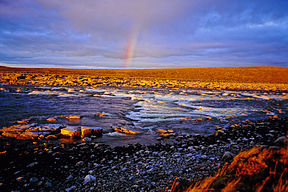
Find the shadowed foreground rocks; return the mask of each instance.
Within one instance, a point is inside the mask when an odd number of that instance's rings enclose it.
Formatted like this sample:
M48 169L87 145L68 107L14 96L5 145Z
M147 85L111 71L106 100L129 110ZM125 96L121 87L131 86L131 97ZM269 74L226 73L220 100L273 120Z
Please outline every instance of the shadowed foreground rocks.
M213 134L208 136L194 135L177 135L171 142L165 142L165 138L161 140L156 144L146 146L138 144L112 148L106 145L101 145L87 141L82 143L64 144L49 140L45 141L29 140L20 141L6 138L1 138L0 157L0 191L11 191L15 190L24 191L146 191L163 191L166 187L171 188L173 181L177 177L181 183L186 183L186 187L192 182L216 173L219 167L222 167L226 162L231 163L234 157L241 151L249 149L256 145L264 147L277 148L282 145L286 137L288 119L268 119L270 120L243 123L237 127L234 126L219 130Z

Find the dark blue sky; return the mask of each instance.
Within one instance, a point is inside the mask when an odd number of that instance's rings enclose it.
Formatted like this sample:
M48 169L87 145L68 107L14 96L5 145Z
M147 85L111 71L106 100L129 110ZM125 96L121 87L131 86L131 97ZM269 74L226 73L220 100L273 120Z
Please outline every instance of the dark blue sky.
M26 67L96 68L167 68L190 67L219 67L242 66L288 66L288 0L174 0L0 0L0 65Z

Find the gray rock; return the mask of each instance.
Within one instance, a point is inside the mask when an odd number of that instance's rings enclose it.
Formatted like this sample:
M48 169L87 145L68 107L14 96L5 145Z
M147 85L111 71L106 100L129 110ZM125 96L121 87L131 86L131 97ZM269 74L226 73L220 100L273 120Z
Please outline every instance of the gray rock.
M30 182L33 183L35 183L39 181L39 179L35 177L31 177L33 178L30 178Z
M288 144L288 138L286 136L282 136L278 138L273 142L278 145L283 145Z
M84 183L84 185L90 182L95 181L96 181L96 177L95 177L91 175L86 175L84 179L83 185Z
M28 167L26 168L33 167L39 163L37 162L32 162L34 163L31 163L25 167Z
M88 142L92 140L90 137L86 137L82 139L86 142Z
M70 187L65 189L66 192L74 191L76 189L76 185L75 187L74 185Z
M223 154L222 159L223 160L229 160L233 158L234 156L234 154L230 153L232 152L227 151Z
M73 179L73 177L74 176L70 175L66 178L67 181L68 179L68 181Z
M48 187L52 187L52 183L51 183L48 181L46 181L45 186Z
M81 166L85 163L82 161L80 161L76 163L76 166Z

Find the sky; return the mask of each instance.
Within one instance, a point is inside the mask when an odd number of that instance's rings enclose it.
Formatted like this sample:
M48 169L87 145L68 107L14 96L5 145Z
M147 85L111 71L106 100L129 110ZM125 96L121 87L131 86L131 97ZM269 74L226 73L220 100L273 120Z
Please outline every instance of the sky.
M21 67L90 68L100 69L111 68L123 69L130 68L180 68L213 67L266 66L283 66L288 67L288 0L282 0L134 0L0 0L0 66Z

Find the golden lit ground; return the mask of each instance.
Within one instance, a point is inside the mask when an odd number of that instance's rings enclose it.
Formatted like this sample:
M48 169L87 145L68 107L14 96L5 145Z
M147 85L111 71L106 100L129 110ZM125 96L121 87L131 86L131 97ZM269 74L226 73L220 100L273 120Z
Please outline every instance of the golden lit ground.
M217 68L197 68L175 69L129 69L125 70L101 69L67 69L33 68L14 68L0 67L0 83L15 84L30 84L41 85L64 86L119 86L142 87L153 87L157 88L161 87L174 88L197 88L220 89L234 89L267 90L288 90L288 67L239 67Z

